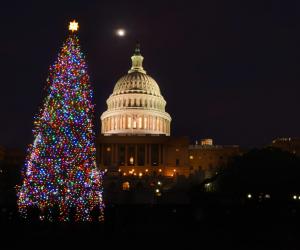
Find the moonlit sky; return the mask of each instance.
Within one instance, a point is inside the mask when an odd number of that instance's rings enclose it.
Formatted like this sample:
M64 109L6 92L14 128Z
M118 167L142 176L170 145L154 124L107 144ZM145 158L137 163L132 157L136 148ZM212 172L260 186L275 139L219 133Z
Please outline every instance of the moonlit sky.
M239 144L243 146L258 146L270 143L274 137L283 136L300 137L300 117L299 113L300 101L300 52L300 14L298 1L265 1L261 0L243 1L223 1L219 0L203 1L134 1L54 1L6 1L1 4L0 14L1 32L0 46L1 60L1 85L0 98L1 110L0 145L24 148L32 141L33 116L37 113L43 99L43 89L48 73L48 68L54 61L67 35L68 22L75 19L79 22L79 34L82 48L89 66L89 72L95 92L96 113L95 127L98 135L100 114L106 109L106 100L112 91L116 81L130 69L130 60L136 41L140 41L142 54L145 58L143 67L158 83L167 102L167 110L172 116L172 135L190 135L191 141L206 137L213 138L217 144ZM119 28L126 29L126 36L118 37L115 31Z

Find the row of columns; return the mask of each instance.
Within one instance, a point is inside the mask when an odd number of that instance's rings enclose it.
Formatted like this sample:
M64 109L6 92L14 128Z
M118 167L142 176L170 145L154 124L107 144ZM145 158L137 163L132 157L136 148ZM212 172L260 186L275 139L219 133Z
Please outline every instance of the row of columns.
M140 99L130 99L125 98L127 99L115 100L110 102L108 106L109 109L113 109L127 107L142 107L158 109L164 109L164 103L159 101L154 100Z
M111 165L117 166L119 162L120 156L118 151L119 147L120 144L104 144L100 147L101 149L100 154L100 163L101 165L105 165L104 158L105 160L105 154L109 155L110 153L111 161ZM138 166L138 145L142 145L140 144L121 144L125 146L125 155L124 166ZM151 157L152 159L151 145L153 144L143 144L145 149L144 154L144 166L152 166ZM158 145L158 158L157 164L154 165L156 166L160 166L164 164L165 154L165 150L163 146L163 144L155 144ZM134 154L130 156L128 150L129 146L134 146ZM134 159L133 164L128 164L128 159L131 157L135 158Z
M138 116L119 115L117 116L113 116L105 118L102 122L102 133L103 133L116 130L133 129L141 129L157 131L166 134L170 134L170 124L168 120L160 117L157 117L148 115Z

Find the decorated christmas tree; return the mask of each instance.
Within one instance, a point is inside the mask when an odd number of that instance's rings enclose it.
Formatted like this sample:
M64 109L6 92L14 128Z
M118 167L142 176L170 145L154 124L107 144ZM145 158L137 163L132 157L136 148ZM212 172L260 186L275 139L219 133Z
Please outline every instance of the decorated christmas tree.
M103 221L102 179L103 173L96 168L96 151L94 142L93 121L94 105L92 104L93 94L84 57L80 49L79 40L77 35L78 23L72 21L69 27L70 33L61 50L56 61L50 68L50 72L47 82L47 93L42 107L34 122L34 143L28 147L28 154L23 174L23 182L18 191L18 206L21 214L26 217L29 211L37 208L40 212L40 219L53 219L53 212L58 211L58 221L65 221L73 220L78 221L89 221L93 219L91 213L98 210L99 219Z

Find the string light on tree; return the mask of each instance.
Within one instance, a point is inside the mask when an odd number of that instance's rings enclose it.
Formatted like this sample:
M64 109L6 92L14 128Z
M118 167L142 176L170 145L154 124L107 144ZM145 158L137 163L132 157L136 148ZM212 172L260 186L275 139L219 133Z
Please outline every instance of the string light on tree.
M88 221L92 220L91 212L95 210L100 214L98 219L103 220L102 179L103 173L96 169L96 151L94 142L95 138L92 121L94 113L93 92L87 72L87 66L80 48L78 37L74 31L78 31L78 23L72 21L69 28L72 32L65 41L56 61L51 67L47 83L48 91L41 109L34 122L34 143L29 146L27 159L23 173L23 181L22 186L18 188L18 205L20 213L26 218L29 209L38 208L41 213L39 218L53 220L53 211L59 211L58 219L60 221L68 221L72 219L76 221Z

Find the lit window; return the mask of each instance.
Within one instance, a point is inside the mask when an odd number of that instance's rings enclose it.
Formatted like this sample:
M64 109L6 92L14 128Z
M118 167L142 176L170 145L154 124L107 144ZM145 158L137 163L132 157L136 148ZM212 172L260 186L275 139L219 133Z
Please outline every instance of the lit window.
M141 128L142 128L142 117L139 117L138 122L138 127Z
M134 158L131 156L129 160L131 165L133 165L134 161Z
M122 128L125 128L125 116L123 116L122 119Z
M147 118L145 116L144 121L144 128L147 129Z
M125 190L129 190L130 188L130 186L129 182L124 182L122 185L122 189Z
M131 117L128 117L128 128L131 128Z
M137 127L137 123L136 120L133 120L133 128L136 128Z

